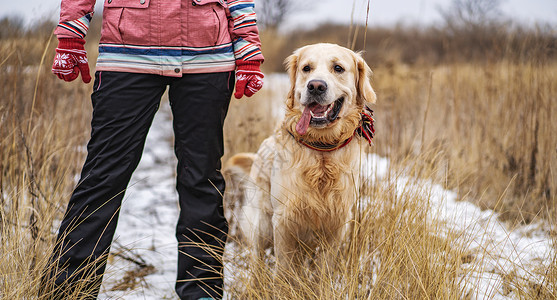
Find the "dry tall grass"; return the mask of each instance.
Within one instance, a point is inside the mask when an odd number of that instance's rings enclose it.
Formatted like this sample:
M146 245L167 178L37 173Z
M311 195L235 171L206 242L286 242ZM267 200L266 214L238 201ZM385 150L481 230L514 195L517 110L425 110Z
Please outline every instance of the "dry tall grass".
M557 179L555 173L557 168L557 124L553 119L557 112L557 61L540 64L535 62L519 64L506 61L488 64L449 64L433 68L396 66L376 69L375 84L382 101L378 103L378 127L388 134L385 139L377 140L378 152L398 160L407 160L411 157L421 157L414 161L417 167L441 169L448 174L445 182L449 188L458 190L462 198L467 200L482 199L480 206L501 211L504 218L520 222L529 222L538 217L549 219L556 217L557 197ZM501 202L497 198L508 189L508 193ZM443 174L436 180L445 180Z
M43 35L30 39L20 39L2 40L0 47L0 95L0 214L0 299L29 299L36 295L40 275L46 264L52 248L55 231L60 218L63 213L84 156L84 144L88 130L90 105L88 101L88 87L77 84L63 84L50 74L50 60L55 45L49 44L51 35ZM45 64L40 65L40 59L44 53Z
M374 64L374 85L380 98L376 107L377 133L374 150L400 165L417 177L430 177L456 189L463 199L482 199L484 207L497 207L509 218L527 222L541 215L555 220L557 122L551 120L556 114L557 65L554 60L533 59L485 61L431 63L426 59L412 66L404 60L406 49L389 48L386 42L382 45L384 61ZM49 73L54 44L49 44L50 34L28 37L11 37L0 42L0 299L34 299L37 292L38 281L52 248L57 227L82 164L90 119L89 85L63 83ZM237 272L234 282L227 287L229 296L236 299L467 299L473 295L469 288L472 284L462 274L462 265L470 260L461 239L436 234L440 225L430 218L436 213L425 207L430 195L409 189L400 194L393 181L373 181L365 185L352 237L346 248L326 250L337 255L334 265L319 264L309 273L291 275L298 285L289 285L294 280L275 277L268 261L246 267L246 253L232 250L231 264ZM255 99L233 101L227 122L227 154L256 150L260 142L274 129L276 117L274 97L286 88L278 85L273 91L261 91ZM521 299L554 299L557 294L557 257L553 256L547 268L530 271L544 277L542 282L523 282L509 274L505 282ZM285 57L270 50L292 40L287 37L264 37L267 62L280 61Z

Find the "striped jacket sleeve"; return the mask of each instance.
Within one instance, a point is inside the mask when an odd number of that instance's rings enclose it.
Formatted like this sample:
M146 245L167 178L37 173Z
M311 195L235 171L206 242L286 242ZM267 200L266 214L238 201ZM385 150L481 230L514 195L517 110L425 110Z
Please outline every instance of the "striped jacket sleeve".
M233 41L234 53L237 64L240 64L245 61L259 61L263 62L264 58L261 51L261 44L259 36L259 33L256 22L256 15L254 9L254 0L228 0L228 6L232 22L229 26Z
M60 21L54 33L59 38L84 38L88 31L90 22L92 18L95 4L95 0L61 0Z

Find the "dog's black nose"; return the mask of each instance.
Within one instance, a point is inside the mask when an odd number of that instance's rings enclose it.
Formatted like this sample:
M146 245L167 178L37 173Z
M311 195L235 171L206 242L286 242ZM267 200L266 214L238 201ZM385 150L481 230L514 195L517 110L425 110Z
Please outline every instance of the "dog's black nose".
M327 84L325 81L321 80L312 80L308 82L307 88L310 94L315 95L320 95L326 92L327 88Z

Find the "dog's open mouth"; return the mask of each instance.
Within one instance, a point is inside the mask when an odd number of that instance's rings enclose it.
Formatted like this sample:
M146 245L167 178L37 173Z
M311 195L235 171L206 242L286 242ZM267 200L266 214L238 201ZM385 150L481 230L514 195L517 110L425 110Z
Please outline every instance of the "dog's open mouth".
M302 135L306 134L307 130L309 126L322 128L333 122L337 119L341 109L344 102L344 97L341 97L334 102L328 105L324 106L317 103L313 102L305 106L304 110L300 119L296 125L296 130L298 134Z

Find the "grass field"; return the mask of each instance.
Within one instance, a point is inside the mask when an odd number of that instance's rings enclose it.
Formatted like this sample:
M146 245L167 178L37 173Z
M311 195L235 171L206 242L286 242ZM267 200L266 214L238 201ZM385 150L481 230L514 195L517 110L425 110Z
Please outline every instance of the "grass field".
M439 235L444 225L435 217L436 211L423 204L433 201L427 189L400 188L400 177L411 177L409 187L429 180L453 191L458 199L472 202L482 208L495 210L508 227L510 237L513 229L526 224L545 224L542 230L555 248L557 233L554 222L557 218L557 121L557 67L555 33L523 30L505 43L497 32L486 38L497 41L482 48L464 47L466 41L446 39L446 45L438 41L443 35L425 30L417 33L408 28L391 29L371 29L366 40L356 40L356 49L366 49L366 58L374 71L373 84L379 97L375 109L377 136L371 151L390 160L389 176L369 181L361 190L362 205L351 240L341 252L334 266L322 265L313 274L292 274L298 285L276 278L266 263L245 267L245 252L233 252L233 265L243 272L234 285L228 287L228 297L235 299L467 299L483 298L474 291L480 279L468 275L485 266L481 257L493 257L498 253L471 253L466 249L474 237L462 237L457 230ZM48 33L38 32L2 38L0 45L0 299L32 299L36 296L39 277L46 265L56 230L84 158L91 111L89 97L91 85L61 82L49 72L55 41ZM252 101L233 101L227 122L226 154L256 150L259 144L275 127L274 101L284 88L262 90ZM554 254L533 267L518 262L510 272L503 268L492 271L503 279L503 289L508 297L519 299L553 299L557 297L557 258ZM276 71L287 53L300 44L321 41L336 42L346 46L346 28L336 26L321 36L297 34L278 37L263 34L266 72ZM413 57L405 43L410 36L432 47L425 49L415 47ZM91 62L95 55L95 44L89 43Z

